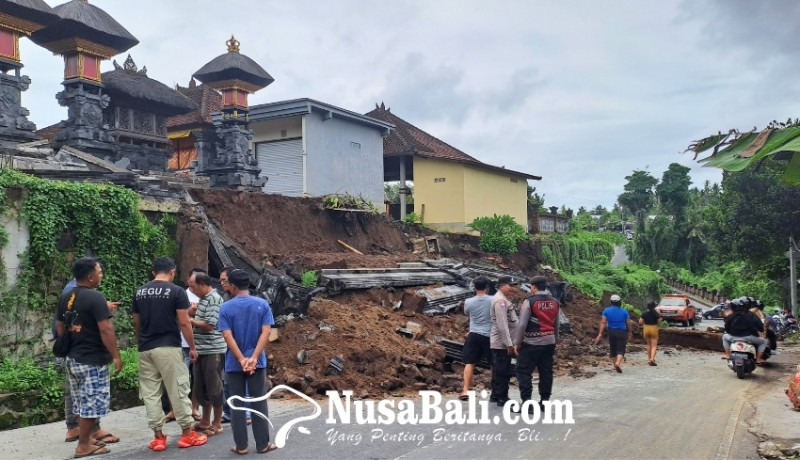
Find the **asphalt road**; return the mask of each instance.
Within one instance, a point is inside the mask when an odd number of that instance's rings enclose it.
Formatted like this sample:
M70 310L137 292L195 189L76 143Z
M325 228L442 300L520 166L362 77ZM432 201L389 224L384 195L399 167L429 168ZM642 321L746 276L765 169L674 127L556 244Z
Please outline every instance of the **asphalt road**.
M284 448L268 453L268 458L341 458L364 459L402 458L425 459L532 458L595 459L599 458L666 459L756 458L756 439L746 431L744 404L749 395L767 390L779 371L760 368L747 380L739 380L714 353L682 351L658 355L659 367L647 367L643 353L630 354L622 375L603 367L594 378L575 380L564 378L556 380L553 398L572 401L575 425L540 424L445 425L406 427L395 424L363 426L324 423L329 411L326 400L322 402L323 414L314 420L300 423L310 434L303 434L295 428L291 431ZM113 446L113 452L102 457L111 459L148 458L231 458L232 437L228 428L223 434L211 438L206 446L179 450L175 444L178 438L173 435L166 452L156 453L147 450L144 415L140 414L138 420L130 420L140 427L135 437L131 431L126 432L128 441ZM273 422L277 428L289 420L311 413L309 402L278 401L271 406ZM500 409L493 406L489 408L489 419L500 414ZM177 435L177 427L173 425L167 429ZM458 405L466 407L466 403L454 402Z

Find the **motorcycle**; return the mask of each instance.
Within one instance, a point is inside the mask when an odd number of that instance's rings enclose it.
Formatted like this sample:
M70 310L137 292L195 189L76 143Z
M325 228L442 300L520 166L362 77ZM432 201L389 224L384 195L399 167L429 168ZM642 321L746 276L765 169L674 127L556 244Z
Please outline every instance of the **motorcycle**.
M728 367L736 373L738 379L742 379L748 374L754 371L756 367L756 362L757 350L755 346L745 341L738 339L733 339L731 343L731 358L728 362ZM771 354L771 351L768 346L764 354L764 360L768 359Z
M798 332L798 323L796 317L789 315L777 314L772 316L777 326L776 332L782 336Z

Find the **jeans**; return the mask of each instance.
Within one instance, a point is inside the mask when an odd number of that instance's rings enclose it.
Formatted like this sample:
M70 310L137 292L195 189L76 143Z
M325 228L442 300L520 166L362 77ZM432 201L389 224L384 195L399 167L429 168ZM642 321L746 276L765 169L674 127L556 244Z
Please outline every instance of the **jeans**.
M225 379L232 395L243 397L248 393L256 398L266 394L266 369L262 368L256 370L255 374L247 374L240 372L226 372ZM237 449L242 450L248 448L248 441L247 426L245 420L247 411L239 410L231 410L231 428L233 432L234 441ZM252 430L257 450L261 451L267 448L270 440L268 421L256 414L252 418ZM268 409L266 399L249 404L252 409L268 417Z
M726 350L730 349L732 341L736 340L743 341L755 345L759 354L763 354L769 344L767 339L755 336L737 337L726 333L723 336L723 346Z
M508 394L510 379L512 375L511 370L511 358L506 349L492 349L493 356L492 375L491 381L492 385L492 392L491 397L499 402L503 402L509 399Z
M520 354L517 360L516 371L520 394L522 402L530 400L532 395L532 372L537 368L539 375L538 389L541 401L549 400L552 392L553 378L553 369L555 349L555 344L549 345L540 345L536 346L523 343L520 350Z

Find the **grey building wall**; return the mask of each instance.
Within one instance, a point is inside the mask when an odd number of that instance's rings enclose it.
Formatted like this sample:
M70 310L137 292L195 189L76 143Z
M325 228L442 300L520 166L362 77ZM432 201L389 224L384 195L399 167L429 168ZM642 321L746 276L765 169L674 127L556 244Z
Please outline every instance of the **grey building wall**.
M307 155L306 176L307 191L310 195L319 196L336 193L341 194L348 193L355 196L360 196L373 202L380 208L384 200L383 181L383 138L379 129L335 117L324 120L321 113L313 111L305 117L305 130Z

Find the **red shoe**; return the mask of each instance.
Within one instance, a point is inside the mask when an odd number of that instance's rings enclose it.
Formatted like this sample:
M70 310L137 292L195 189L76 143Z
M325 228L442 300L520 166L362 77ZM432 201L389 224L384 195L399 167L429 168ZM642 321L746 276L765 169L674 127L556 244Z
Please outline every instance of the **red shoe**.
M178 448L185 448L204 445L207 442L208 438L207 436L198 434L193 430L190 435L186 436L181 436L178 443Z
M166 450L167 436L160 438L156 437L149 443L148 447L152 450L158 452Z

